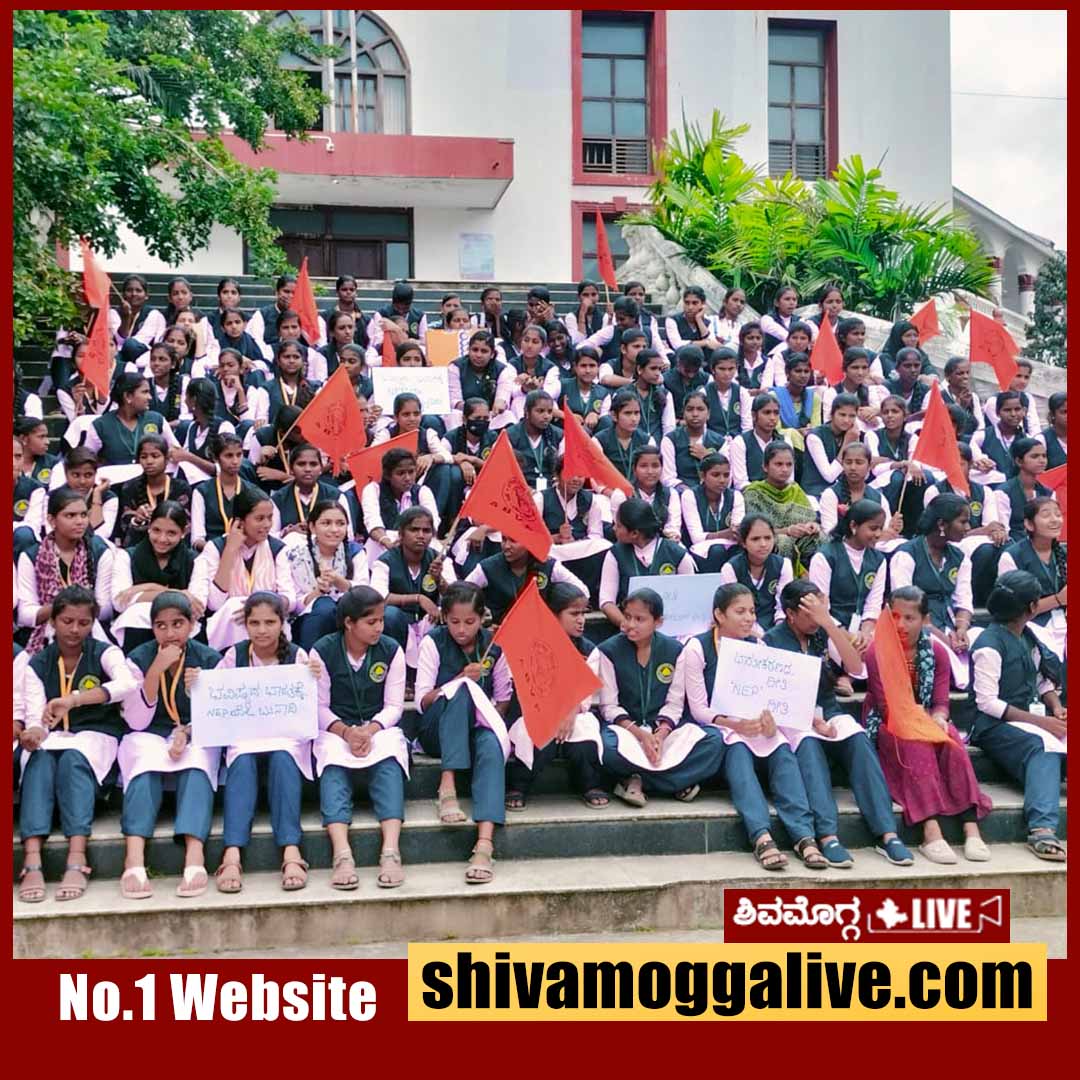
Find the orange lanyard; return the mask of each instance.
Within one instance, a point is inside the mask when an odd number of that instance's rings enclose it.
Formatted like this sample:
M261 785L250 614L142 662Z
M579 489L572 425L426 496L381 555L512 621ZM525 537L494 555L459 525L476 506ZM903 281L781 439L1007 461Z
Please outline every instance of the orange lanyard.
M287 384L279 377L278 381L283 402L286 406L295 404L298 392L298 386L295 390L290 390Z
M58 656L58 667L60 686L60 693L62 697L69 696L72 692L79 662L77 662L75 667L69 677L66 671L64 661L62 656ZM70 729L69 714L65 713L63 720L63 725L65 732Z
M165 481L165 485L162 497L162 501L168 501L170 492L171 478L166 474ZM158 500L156 496L150 491L149 486L147 486L147 494L149 503L152 509L157 506Z
M318 486L312 493L311 500L306 506L302 500L298 489L294 484L293 492L299 519L299 524L307 526L309 509L314 505L318 495Z
M232 520L225 511L224 499L220 476L219 474L215 479L215 485L219 510L220 515L222 519L225 535L229 533Z
M186 654L186 648L177 663L176 670L170 685L167 685L166 675L164 671L160 676L159 692L166 710L175 725L181 725L179 712L176 702L178 687L183 673Z

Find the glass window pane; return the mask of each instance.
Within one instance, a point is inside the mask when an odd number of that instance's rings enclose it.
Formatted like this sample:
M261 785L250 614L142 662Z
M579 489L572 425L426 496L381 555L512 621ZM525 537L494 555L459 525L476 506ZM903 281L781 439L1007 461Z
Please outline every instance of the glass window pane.
M817 109L795 109L795 130L797 141L824 141L823 126L824 111Z
M629 253L629 248L627 242L623 236L620 226L609 220L605 222L607 235L609 242L609 246L615 261L618 262L620 256L628 257Z
M590 58L584 58L582 64L582 92L585 97L603 97L610 96L612 92L611 77L611 70L612 62L606 59Z
M768 111L769 117L768 130L769 138L777 140L791 139L790 109L770 107Z
M396 46L391 42L385 42L376 47L374 51L376 61L384 70L399 71L404 69Z
M389 211L362 211L347 209L334 209L331 214L330 231L337 237L387 239L407 240L409 236L409 220L406 214Z
M367 43L381 40L386 37L385 33L369 16L363 16L357 20L357 40Z
M409 277L409 259L410 245L406 243L387 243L386 248L386 274L388 279L403 279Z
M615 96L622 97L646 98L646 83L645 60L616 60L614 64L615 70Z
M595 257L583 257L582 267L583 269L583 278L589 280L597 281L600 279L598 261Z
M821 89L823 69L816 68L796 67L794 71L795 75L795 101L802 103L817 104L823 104Z
M358 53L357 60L357 70L374 70L376 66L368 52Z
M823 34L819 31L778 29L769 31L769 60L774 61L793 61L807 63L823 63Z
M386 76L383 80L383 99L382 103L383 125L383 132L387 134L406 134L408 129L407 116L406 81L404 77L396 77Z
M301 23L310 27L321 27L323 13L321 9L298 9L291 12L295 19Z
M612 128L611 105L606 102L583 101L582 109L583 135L609 135L613 133Z
M618 102L614 105L615 123L615 134L620 136L633 137L644 137L646 133L646 112L644 104Z
M325 231L325 218L323 212L318 211L295 210L272 208L269 215L271 224L289 234L307 234L321 236Z
M582 241L583 251L595 253L596 243L595 214L586 214L583 218L582 227Z
M644 56L646 52L646 31L643 23L631 23L583 20L582 51L586 53L595 53Z
M770 64L768 70L768 97L770 102L785 102L791 100L791 89L790 68L786 66Z

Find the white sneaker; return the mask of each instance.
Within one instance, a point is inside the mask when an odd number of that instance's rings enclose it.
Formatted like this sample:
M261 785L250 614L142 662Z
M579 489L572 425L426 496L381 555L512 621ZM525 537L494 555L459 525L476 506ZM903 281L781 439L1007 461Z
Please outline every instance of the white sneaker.
M920 845L919 850L921 854L931 862L948 865L955 864L959 861L956 853L944 839L938 839L931 843Z

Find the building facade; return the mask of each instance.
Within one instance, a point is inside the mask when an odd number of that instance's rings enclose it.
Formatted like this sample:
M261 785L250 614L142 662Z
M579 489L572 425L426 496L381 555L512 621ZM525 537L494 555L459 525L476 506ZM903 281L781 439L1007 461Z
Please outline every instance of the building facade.
M293 263L306 254L314 275L517 282L573 280L595 269L595 209L611 218L646 201L652 147L685 119L707 125L713 109L751 129L740 143L741 155L779 175L790 168L811 180L854 152L875 163L883 158L889 183L912 202L950 205L949 16L942 11L672 11L641 9L626 12L417 10L355 11L329 9L279 13L306 27L317 44L337 44L339 57L314 64L293 56L282 57L331 96L318 129L305 144L272 133L258 156L237 139L229 139L238 159L278 170L278 200L274 218ZM133 238L110 266L195 273L239 273L247 270L242 240L225 229L215 229L209 247L177 267L164 267ZM626 252L617 229L608 229L617 262Z

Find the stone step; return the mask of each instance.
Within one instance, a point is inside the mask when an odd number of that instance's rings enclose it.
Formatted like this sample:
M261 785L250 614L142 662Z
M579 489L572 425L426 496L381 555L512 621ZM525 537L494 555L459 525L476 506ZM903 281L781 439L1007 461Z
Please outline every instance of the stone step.
M570 794L535 796L524 811L508 814L508 824L498 832L497 847L501 857L509 860L634 855L700 854L749 850L745 830L726 792L706 791L690 804L656 796L642 809L628 807L615 798L604 810L592 810ZM406 864L465 861L476 837L474 824L440 825L433 799L409 799L400 846ZM987 843L1012 843L1024 840L1023 794L1011 785L993 783L981 785L994 802L994 810L981 825ZM88 855L97 879L118 878L122 872L124 844L118 807L97 814ZM183 851L173 838L171 806L164 805L153 838L147 842L147 865L164 874L178 874L183 866ZM374 864L380 847L380 830L365 799L358 796L350 840L358 863ZM254 872L279 867L279 851L272 836L267 813L258 812L245 854L245 865ZM848 789L836 789L840 840L849 847L869 847L874 843ZM303 852L313 867L329 867L331 850L317 807L302 810ZM65 849L63 838L54 834L42 851L47 874L51 877L62 872ZM219 798L207 848L207 864L216 868L222 855L222 819ZM946 836L953 841L962 837L958 820L943 821ZM901 834L909 842L917 841L921 831L901 826ZM21 846L15 843L13 873L21 866ZM462 798L462 809L470 813L470 799ZM774 822L782 839L784 831Z
M917 855L914 867L893 867L868 849L857 849L851 870L811 872L792 860L785 872L765 872L742 852L564 858L518 861L503 855L501 840L494 881L484 886L466 886L461 865L406 863L407 881L397 890L378 890L371 862L360 865L360 887L351 893L331 889L328 869L313 870L306 890L283 893L278 872L247 873L242 893L224 896L212 886L203 897L187 901L175 897L176 878L154 879L155 896L142 902L121 899L117 883L94 880L80 901L57 903L51 896L36 906L14 902L13 953L15 958L155 957L243 950L343 948L384 941L488 940L517 935L606 933L612 931L702 931L723 927L723 888L1010 888L1012 918L1058 917L1066 913L1065 865L1040 862L1020 844L995 844L991 862L935 866Z

